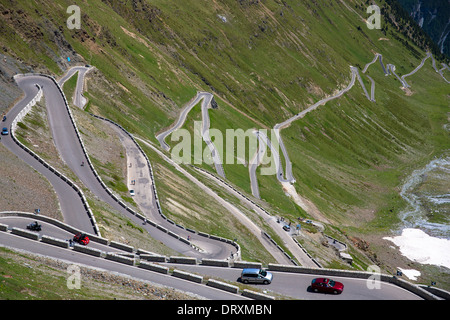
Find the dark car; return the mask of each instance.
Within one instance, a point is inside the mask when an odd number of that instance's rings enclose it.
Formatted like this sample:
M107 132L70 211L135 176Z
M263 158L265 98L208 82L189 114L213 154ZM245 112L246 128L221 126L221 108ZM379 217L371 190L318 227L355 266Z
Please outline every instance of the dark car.
M41 231L41 228L42 230L40 223L39 225L37 221L36 221L32 223L28 225L27 224L27 229L34 231Z
M82 233L78 233L73 237L73 241L80 244L85 245L87 245L89 242L90 241L88 236L86 234Z
M344 285L342 283L326 278L314 278L311 283L311 287L314 292L319 292L328 293L339 294L343 292Z
M5 127L4 127L1 132L2 135L8 135L9 133L8 129Z

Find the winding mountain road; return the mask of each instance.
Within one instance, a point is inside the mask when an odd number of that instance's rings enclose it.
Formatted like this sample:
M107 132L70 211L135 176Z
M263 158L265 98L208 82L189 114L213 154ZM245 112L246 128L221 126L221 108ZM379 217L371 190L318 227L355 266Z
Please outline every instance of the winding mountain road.
M23 161L40 173L51 183L58 197L62 214L65 222L83 231L91 233L95 233L95 229L82 200L76 190L64 181L37 159L19 146L12 138L11 134L2 137L1 141L6 148L18 157L19 160ZM8 112L5 126L11 127L12 122L17 116L38 93L36 82L28 78L17 77L16 82L23 91L25 96ZM48 88L44 88L44 92L48 93L46 97L53 94L48 92L52 90L51 84ZM40 77L38 80L43 80L42 84L51 83ZM50 96L48 101L51 101Z
M256 198L260 198L258 184L256 174L256 168L260 165L262 157L265 152L263 145L270 149L274 158L276 176L278 181L283 185L287 183L292 184L296 182L292 172L292 164L280 133L281 130L287 127L293 122L304 117L307 114L330 101L339 98L352 89L355 84L357 78L363 90L365 96L370 102L375 102L375 82L371 77L367 76L371 83L371 91L369 95L357 67L350 66L351 74L351 79L349 83L346 87L335 94L320 100L309 107L290 118L274 126L273 131L276 141L272 142L262 131L256 130L253 132L258 138L259 144L259 148L255 153L249 164L249 171L252 193ZM386 76L394 74L398 80L402 83L402 87L408 87L405 78L412 75L422 68L426 60L430 57L433 59L433 68L446 80L443 74L443 70L446 66L439 71L436 67L432 56L429 52L416 69L401 78L395 72L395 65L389 64L385 67L383 63L383 56L377 52L372 61L366 64L361 73L367 72L368 68L378 60ZM175 130L182 126L188 113L198 102L200 98L200 92L196 98L183 109L176 123L169 129L157 136L157 138L163 148L168 150L168 147L164 140L169 135ZM209 117L203 111L208 109L203 104L202 109L202 113L204 121L203 132L205 132L205 126L209 129ZM285 160L285 175L283 175L283 167L278 149L277 144L281 150ZM280 229L275 226L275 230ZM207 94L203 92L202 95Z
M371 77L367 76L371 82L371 92L370 97L357 68L351 65L350 67L352 75L350 82L347 87L336 94L325 98L319 101L292 117L274 126L275 131L278 144L281 149L285 159L286 173L286 178L280 173L283 169L277 168L277 178L281 183L286 182L295 183L295 179L292 172L292 164L289 158L289 156L279 131L289 126L292 122L302 118L307 114L330 101L338 98L353 88L356 78L359 81L366 97L370 102L375 102L375 82ZM421 69L428 58L432 58L432 65L436 72L442 77L445 82L449 83L442 72L449 67L444 64L442 69L438 70L433 55L428 51L426 55L421 61L419 65L411 72L401 77L395 73L396 67L391 64L384 65L382 54L376 53L373 60L365 65L362 71L364 74L368 69L368 68L378 60L379 61L385 75L388 76L392 74L399 80L402 85L402 88L406 88L410 87L404 78L411 76ZM250 172L251 178L252 190L256 190L257 180L255 176L253 176L256 169L254 166ZM269 147L273 146L269 143L265 144ZM279 164L278 157L275 162ZM274 152L276 157L278 153Z
M84 152L77 130L74 125L65 103L65 99L59 86L53 79L42 75L23 75L16 78L18 85L25 93L25 98L20 102L8 113L7 119L13 120L16 116L37 93L37 84L42 88L45 98L49 123L56 148L57 148L63 161L84 185L88 189L99 199L116 211L138 224L142 224L142 220L131 213L111 197L97 177L87 164L88 160ZM91 219L88 215L84 214L85 210L79 196L64 184L62 180L28 154L24 153L9 136L2 140L5 145L22 160L32 165L37 170L47 177L57 191L64 219L68 223L88 233L95 233ZM229 244L215 240L206 238L198 241L205 244L201 251L196 248L171 236L167 233L150 224L141 225L153 238L162 242L167 246L184 255L201 258L226 259L230 257L230 252L235 252L235 247ZM176 233L181 230L156 213L152 215L159 224ZM61 84L77 71L87 71L86 67L78 67L71 70L60 80ZM82 90L77 88L76 92L81 94ZM133 143L128 141L129 146Z
M220 154L214 144L211 140L209 133L210 124L210 120L208 110L211 106L211 102L213 98L213 94L206 92L198 92L195 98L190 102L186 106L181 112L176 122L167 130L161 133L156 136L157 140L159 141L161 146L164 150L169 151L170 149L169 145L165 141L166 137L171 134L176 130L181 128L186 120L187 115L192 109L195 106L202 100L201 113L202 111L202 137L205 142L210 150L213 162L215 166L217 172L221 177L225 177L225 173L223 167L223 163L221 159Z
M77 81L74 96L68 98L73 98L73 104L81 109L83 109L87 102L87 99L83 96L84 88L84 82L85 76L89 71L93 69L93 67L76 66L69 69L64 76L59 79L58 83L61 88L63 87L64 83L78 72Z
M25 75L16 77L16 82L26 95L8 112L6 125L11 126L11 122L19 113L36 95L40 86L44 92L49 122L55 144L64 163L93 194L115 211L138 223L142 221L116 202L106 190L89 167L79 165L88 162L80 137L66 104L65 98L57 82L50 78L42 75ZM147 279L185 290L189 288L203 296L215 299L229 299L237 297L219 290L173 278L108 261L65 250L13 235L7 232L0 232L0 244L53 257L102 268L130 275L142 279ZM87 232L95 232L92 220L87 213L79 194L59 177L32 155L26 152L8 135L0 141L12 152L47 178L57 193L65 223ZM201 252L148 224L144 224L142 228L148 231L151 236L163 242L169 247L187 256L207 258L226 259L230 252L228 247L204 239L204 245L208 250ZM278 130L288 127L291 122L301 118L325 103L341 96L352 88L357 77L363 86L357 67L351 67L352 77L349 85L335 95L325 98L299 113L274 127L278 141L286 161L286 179L282 175L281 160L277 162L277 180L284 182L295 182L292 172L292 166ZM203 98L202 113L204 120L202 134L211 151L216 164L220 164L220 158L212 142L208 145L209 118L205 112L211 103L212 95L207 93L199 93L192 103L186 108L173 128L158 137L164 149L165 137L183 124L190 109ZM385 287L379 291L368 291L361 285L356 285L357 281L345 279L348 283L352 283L345 292L353 293L355 298L361 298L366 294L369 299L414 299L418 297L396 286ZM298 278L306 276L285 273L275 275L280 279L269 290L297 298L310 298L310 296L296 296L299 286ZM400 78L396 75L404 87L408 86L405 78L417 72L423 65L427 58L431 57L436 71L448 82L443 75L444 68L437 70L432 55L427 55L416 69ZM236 277L236 270L221 270L221 277L233 281ZM126 153L130 163L136 163L139 167L143 159L133 155L134 150ZM82 108L85 102L81 97L82 89L77 84L76 105ZM386 71L381 61L382 55L377 55L386 75L391 71L395 76L395 66L389 64ZM269 148L273 145L268 138L257 132L259 139ZM205 274L214 274L218 269L198 269L194 272ZM20 221L13 218L1 218L12 226ZM372 80L371 98L365 89L365 94L368 99L374 101L374 84ZM165 223L159 214L155 214L153 218ZM68 74L60 80L60 84L70 78ZM126 145L133 140L127 141L121 135L121 140ZM154 206L150 206L148 210L154 213ZM88 70L79 69L80 74ZM218 175L225 174L218 169ZM308 277L303 284L311 281Z

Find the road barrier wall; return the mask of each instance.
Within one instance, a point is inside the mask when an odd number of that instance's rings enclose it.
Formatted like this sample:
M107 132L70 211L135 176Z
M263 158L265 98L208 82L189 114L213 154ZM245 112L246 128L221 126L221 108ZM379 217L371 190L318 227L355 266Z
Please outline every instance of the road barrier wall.
M286 272L295 273L310 274L328 276L335 276L346 277L367 279L374 276L374 273L366 272L362 271L346 270L331 269L321 268L312 268L297 266L286 265L272 264L268 264L268 270L271 271ZM392 276L381 274L380 275L382 281L388 281Z
M136 250L136 254L141 255L152 255L153 253L149 251L138 248Z
M169 263L174 263L185 264L196 265L197 263L197 259L192 257L187 257L171 256L169 259Z
M419 285L419 287L434 295L446 300L450 300L450 292L447 291L442 289L430 286L423 285Z
M40 86L36 86L38 87L38 92L34 98L20 111L16 117L12 122L11 127L11 132L15 131L17 127L17 123L22 121L25 116L29 113L34 105L42 99L43 93L42 89Z
M387 279L382 280L396 285L413 293L419 296L424 299L429 300L437 300L437 296L432 293L425 290L419 286L411 283L402 279L400 279L394 276L392 276Z
M65 248L69 248L69 242L67 241L58 239L44 235L42 235L41 240L42 242L60 247Z
M230 267L230 263L228 260L224 260L206 259L202 259L201 262L202 265L209 266L226 267Z
M174 277L181 278L185 280L192 281L198 283L202 283L203 279L203 277L198 275L193 274L175 269L174 269L172 274Z
M141 260L144 260L154 262L160 262L164 263L167 262L167 258L166 256L154 255L141 254L140 257Z
M90 240L104 245L108 245L109 241L108 239L100 237L101 236L91 235L93 234L88 234L88 236Z
M74 243L73 246L73 250L79 252L91 255L97 257L102 257L104 253L100 250L94 248L90 248L83 245L80 245L76 243Z
M229 284L219 281L213 279L209 279L207 283L207 286L209 286L222 290L237 294L239 291L239 287Z
M164 274L168 274L169 272L169 268L151 263L146 262L141 260L138 266L140 268L141 268L152 271L157 272Z
M168 232L167 233L171 236L177 239L180 239L180 236L177 234L173 232L168 230Z
M132 253L134 250L135 249L131 246L121 243L114 241L110 241L109 246L128 252Z
M243 268L241 269L248 268L262 268L262 264L260 263L254 262L238 261L234 261L233 266L231 267L236 268Z
M37 233L28 231L23 229L17 228L16 229L15 227L11 229L11 233L16 235L34 240L39 240L39 234Z
M275 300L275 298L271 296L261 293L252 291L247 289L244 289L242 293L243 296L256 300Z
M134 265L135 263L135 262L134 258L129 258L125 257L112 253L106 253L106 259L109 260L125 264L130 265Z

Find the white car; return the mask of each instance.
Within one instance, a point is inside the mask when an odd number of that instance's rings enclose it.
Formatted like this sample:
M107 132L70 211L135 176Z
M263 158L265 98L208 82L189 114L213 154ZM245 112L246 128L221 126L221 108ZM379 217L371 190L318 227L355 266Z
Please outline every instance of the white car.
M135 195L135 191L134 190L130 190L130 195L133 196Z

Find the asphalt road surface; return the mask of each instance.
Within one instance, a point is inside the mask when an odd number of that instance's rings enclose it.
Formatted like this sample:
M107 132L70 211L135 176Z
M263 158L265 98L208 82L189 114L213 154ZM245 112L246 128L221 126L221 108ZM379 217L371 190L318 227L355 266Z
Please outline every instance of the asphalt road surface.
M0 232L0 245L17 249L53 258L62 260L69 263L84 265L111 272L115 272L141 280L142 280L192 293L203 298L215 300L241 300L246 298L240 295L234 294L207 286L204 284L199 284L172 276L146 270L135 266L131 266L124 264L88 255L71 250L62 248L31 240L4 232ZM81 285L84 279L81 278Z
M297 299L318 300L416 300L422 300L420 297L404 289L392 284L381 282L379 289L367 284L367 279L361 279L342 277L329 277L344 284L344 290L342 294L335 295L331 294L316 293L311 291L310 287L312 279L319 277L318 275L313 275L282 272L272 272L274 276L272 283L268 285L251 285L252 287L265 290L270 296L272 292ZM241 271L241 269L212 267L197 265L198 266L181 265L177 264L176 268L191 272L195 272L209 276L218 277L228 281L234 281L238 284Z
M162 285L171 287L196 294L209 299L219 300L224 299L242 299L242 296L210 288L204 285L149 271L133 266L127 265L61 248L4 232L0 232L0 245L67 261L66 262L85 265L119 273L139 279L153 282ZM302 274L281 272L272 272L274 276L272 283L268 285L248 285L255 290L261 290L266 294L273 296L280 295L286 298L313 300L422 300L418 296L397 286L388 283L380 282L378 287L374 287L368 284L367 280L343 277L331 277L333 279L344 283L344 293L337 295L312 292L310 288L311 280L319 276L317 275ZM161 265L187 272L201 275L205 277L212 277L228 282L233 285L239 285L241 269L231 268L212 267L197 265L169 264L160 263ZM0 218L0 223L23 228L27 223L34 221L28 218L8 217ZM73 235L42 222L44 231L40 234L49 234L54 237L58 236L63 239L69 238ZM121 251L105 245L97 244L91 241L89 246L107 252L119 253Z
M86 232L95 233L93 225L81 199L77 192L59 177L57 176L31 155L18 146L13 140L11 134L7 136L3 136L1 142L22 161L23 161L45 176L52 185L58 197L63 217L66 222L71 225ZM34 81L28 81L24 78L15 79L19 86L24 92L24 98L20 101L8 112L5 126L10 127L13 120L18 114L37 94L38 90Z

